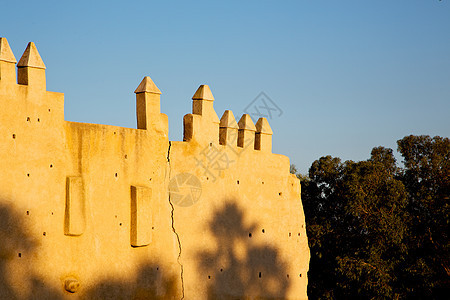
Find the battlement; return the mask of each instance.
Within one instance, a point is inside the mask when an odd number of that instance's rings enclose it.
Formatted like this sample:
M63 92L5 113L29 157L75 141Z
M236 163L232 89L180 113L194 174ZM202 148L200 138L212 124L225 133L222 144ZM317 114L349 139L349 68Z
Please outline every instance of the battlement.
M183 117L183 141L168 141L168 116L160 112L161 91L150 77L144 77L135 90L137 126L133 128L64 121L64 94L46 91L45 65L34 43L29 43L18 63L6 38L0 38L0 196L0 235L7 241L0 248L0 291L0 298L85 298L145 298L149 299L174 298L186 299L233 298L306 299L307 276L309 257L299 180L289 172L289 158L272 152L272 130L267 119L261 117L255 124L247 113L237 120L231 110L226 110L219 119L213 107L215 99L208 85L201 85L192 96L192 112Z
M15 66L16 60L7 40L3 36L0 39L0 80L5 84L17 84L24 85L37 90L46 90L45 66L34 43L30 42L27 46L17 65L17 82L16 78Z
M210 143L233 147L238 151L243 151L239 148L246 148L268 152L272 152L272 130L266 118L259 118L255 127L249 115L245 113L237 123L231 110L224 111L220 121L213 107L214 97L208 85L201 85L192 97L192 113L185 115L183 121L184 128L183 141L189 142L193 141L205 145ZM23 85L38 91L46 91L45 65L34 43L30 42L27 46L17 65L17 76L15 66L17 62L6 38L0 37L0 79L3 84L16 84ZM146 76L135 90L136 98L137 129L152 129L167 133L168 127L168 117L160 112L160 100L161 92L150 77Z

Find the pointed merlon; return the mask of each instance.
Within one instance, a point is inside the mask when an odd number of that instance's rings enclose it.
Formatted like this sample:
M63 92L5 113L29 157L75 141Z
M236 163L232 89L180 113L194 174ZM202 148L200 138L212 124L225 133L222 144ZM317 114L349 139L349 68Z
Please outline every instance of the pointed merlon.
M272 138L273 132L266 118L259 118L256 124L255 145L255 150L257 150L265 152L271 152L272 148Z
M194 95L193 94L192 100L203 100L214 101L214 98L210 89L208 85L201 85L197 90Z
M261 118L259 118L255 126L256 128L256 132L259 133L271 135L273 134L273 132L271 128L267 119L263 117Z
M226 110L220 120L219 127L219 144L222 145L228 145L232 147L236 147L237 145L237 141L238 131L239 127L231 110Z
M6 38L2 37L0 37L0 61L10 62L15 63L17 62L15 57L12 51Z
M233 128L238 129L239 127L231 110L226 110L220 120L220 128Z
M30 67L42 69L46 69L45 65L34 43L30 42L28 44L26 49L19 61L17 65L17 67Z
M239 130L245 130L256 131L256 128L249 114L244 114L238 122Z
M161 92L149 76L145 76L137 88L134 92L135 93L142 93L147 92L145 93L161 94Z

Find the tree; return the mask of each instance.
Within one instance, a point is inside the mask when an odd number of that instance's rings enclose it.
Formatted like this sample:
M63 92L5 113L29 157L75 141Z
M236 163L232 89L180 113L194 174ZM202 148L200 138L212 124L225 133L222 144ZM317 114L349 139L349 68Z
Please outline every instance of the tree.
M395 160L390 149L376 148L368 161L356 162L348 161L342 164L340 159L329 156L320 158L312 164L309 174L310 182L304 186L302 197L304 204L308 234L312 255L309 278L310 298L360 297L364 298L381 297L391 298L398 293L395 289L395 271L401 260L401 256L395 255L404 252L403 239L406 228L404 208L408 202L403 184L395 178L393 173Z
M449 246L448 237L449 219L450 143L448 138L421 136L408 136L398 141L398 149L404 159L404 168L398 167L392 150L384 147L373 147L370 158L366 161L357 162L349 161L342 163L340 159L327 156L313 162L309 171L309 178L302 178L302 196L306 218L308 238L311 252L308 293L311 299L332 298L421 298L430 297L434 299L444 298L448 294L449 278Z
M344 282L338 282L343 294L349 297L356 296L366 298L396 298L403 292L398 287L398 282L396 274L401 267L406 253L405 237L409 223L409 217L405 210L407 203L407 196L405 188L401 181L397 180L386 163L393 160L393 156L384 161L378 163L373 157L367 161L355 163L347 163L343 180L343 196L346 202L345 212L351 220L351 225L346 232L346 239L350 240L342 255L336 257L338 264L338 274L344 278Z
M399 151L404 159L404 169L401 175L402 180L406 187L409 197L408 213L413 217L408 238L409 257L403 276L406 288L410 294L419 297L430 297L439 298L445 296L448 292L450 273L449 257L450 258L448 233L449 225L450 166L450 142L448 138L410 135L405 137L397 142Z
M341 249L340 245L343 226L340 226L344 216L342 209L342 204L336 192L337 184L340 181L342 165L340 159L327 156L315 161L312 165L309 171L309 180L302 182L302 200L305 214L309 247L311 252L310 267L308 274L308 296L313 299L326 298L333 298L336 287L336 280L337 276L336 272L337 266L336 256L341 253L336 252Z

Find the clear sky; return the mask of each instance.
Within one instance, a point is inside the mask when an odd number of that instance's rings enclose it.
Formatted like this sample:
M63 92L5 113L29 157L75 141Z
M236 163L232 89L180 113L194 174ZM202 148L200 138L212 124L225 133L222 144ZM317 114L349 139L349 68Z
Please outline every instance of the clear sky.
M295 1L58 1L1 1L0 36L6 37L18 61L29 41L35 42L47 68L47 90L65 93L65 120L136 127L134 91L144 76L150 76L162 92L161 111L169 116L169 136L171 140L182 140L182 116L191 112L191 98L200 84L209 84L216 100L214 104L219 119L226 108L232 110L238 120L248 105L263 91L282 111L268 118L273 130L273 152L287 155L302 173L306 173L314 160L327 154L344 159L363 160L368 158L373 147L382 145L396 150L396 141L408 134L450 136L450 4L449 0Z

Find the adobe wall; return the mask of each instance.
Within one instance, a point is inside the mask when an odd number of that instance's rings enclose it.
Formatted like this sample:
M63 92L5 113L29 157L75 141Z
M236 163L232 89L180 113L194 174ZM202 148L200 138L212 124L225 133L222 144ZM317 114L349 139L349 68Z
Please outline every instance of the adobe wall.
M289 158L271 152L272 131L266 119L260 119L255 125L247 114L237 123L231 111L225 112L220 121L213 108L214 99L208 86L200 86L193 98L193 113L184 117L184 142L169 142L167 116L160 113L160 91L148 76L136 88L137 129L64 121L64 94L46 91L45 66L34 44L30 43L16 67L16 60L5 38L0 39L0 299L26 298L53 299L90 299L94 298L143 299L305 299L309 256L299 181L289 173Z

